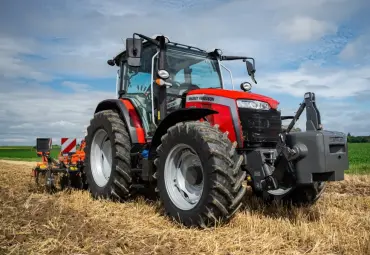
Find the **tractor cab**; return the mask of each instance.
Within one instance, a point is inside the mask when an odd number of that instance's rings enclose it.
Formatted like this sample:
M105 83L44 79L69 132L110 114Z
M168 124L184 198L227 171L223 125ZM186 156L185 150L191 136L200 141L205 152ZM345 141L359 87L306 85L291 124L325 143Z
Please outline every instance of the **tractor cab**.
M181 108L185 108L186 96L190 91L200 89L224 89L224 82L221 70L222 66L229 72L232 81L231 71L221 64L221 60L242 60L247 63L248 72L254 80L254 59L246 57L233 57L221 56L222 52L217 49L215 51L209 52L195 47L177 43L170 42L168 38L163 36L158 36L154 38L149 38L139 34L140 39L132 38L128 38L126 44L126 51L119 54L112 60L108 60L108 64L114 66L119 66L117 78L117 88L118 98L126 98L130 100L138 112L145 130L146 136L152 136L158 125L167 115ZM251 88L251 84L247 82L241 84L241 89L248 92ZM253 64L247 61L247 59L253 59ZM138 55L133 54L136 50Z

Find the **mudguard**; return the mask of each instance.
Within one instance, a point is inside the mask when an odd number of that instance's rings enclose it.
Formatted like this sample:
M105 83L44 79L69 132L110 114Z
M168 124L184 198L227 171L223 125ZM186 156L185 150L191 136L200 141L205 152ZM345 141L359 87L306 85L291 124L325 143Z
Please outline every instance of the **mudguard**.
M105 110L113 110L111 109L117 110L120 114L127 127L131 140L132 144L145 144L146 142L145 137L145 133L140 120L139 116L136 111L130 99L125 98L123 99L108 99L100 102L96 108L95 113Z
M152 159L156 148L160 145L161 141L161 137L167 132L168 128L180 122L185 121L192 121L199 120L211 114L219 113L216 111L211 109L201 108L183 108L170 113L160 123L157 128L152 140L149 153L149 159Z

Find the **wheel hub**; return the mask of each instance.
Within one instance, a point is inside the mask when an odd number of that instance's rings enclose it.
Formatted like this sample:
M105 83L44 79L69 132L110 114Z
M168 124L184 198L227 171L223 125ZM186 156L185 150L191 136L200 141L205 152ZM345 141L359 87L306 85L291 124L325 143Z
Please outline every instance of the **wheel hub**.
M91 147L91 156L90 161L92 173L94 179L96 184L100 187L105 186L108 182L111 174L112 166L112 152L111 143L107 133L104 129L100 129L95 132L92 142Z
M191 185L199 185L202 181L202 169L198 166L190 166L188 170L186 172L186 181Z
M165 164L164 177L166 190L173 204L182 210L189 210L195 207L199 201L203 191L204 181L203 174L203 170L200 159L194 150L190 146L183 144L178 144L172 148L167 157Z

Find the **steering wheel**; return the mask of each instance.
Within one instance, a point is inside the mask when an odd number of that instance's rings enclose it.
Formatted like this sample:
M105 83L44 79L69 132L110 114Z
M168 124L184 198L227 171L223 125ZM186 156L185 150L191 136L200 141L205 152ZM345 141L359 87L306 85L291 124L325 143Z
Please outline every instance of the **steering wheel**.
M185 91L196 90L194 89L199 89L201 88L197 85L190 83L184 83L186 82L182 83L181 82L180 87L185 87L188 89Z
M189 92L190 90L199 89L200 89L200 87L194 84L186 83L185 82L183 83L176 82L178 85L177 90L178 88L180 92L181 89L185 89L185 90L181 95L177 94L169 93L167 91L167 95L173 96L178 98L182 98L183 94Z
M172 86L175 85L178 87L181 87L181 83L177 81L173 81L171 82Z

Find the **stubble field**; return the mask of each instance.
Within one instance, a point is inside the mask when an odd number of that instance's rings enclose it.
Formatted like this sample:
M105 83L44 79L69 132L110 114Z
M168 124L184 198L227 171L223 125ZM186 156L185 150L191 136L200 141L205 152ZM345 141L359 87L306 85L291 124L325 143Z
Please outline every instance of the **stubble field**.
M157 202L145 201L141 198L125 203L118 203L92 199L87 192L75 191L48 195L35 190L30 172L35 163L23 161L14 162L2 160L0 166L0 254L178 254L370 254L370 176L361 170L358 174L346 175L345 180L328 186L323 196L316 205L308 209L298 209L288 210L280 206L266 208L248 194L245 199L245 206L229 224L209 230L186 229L172 222L161 215L161 207Z

